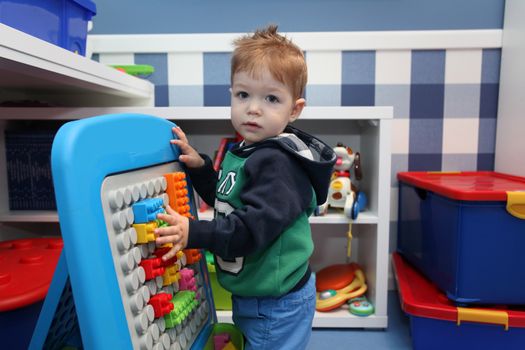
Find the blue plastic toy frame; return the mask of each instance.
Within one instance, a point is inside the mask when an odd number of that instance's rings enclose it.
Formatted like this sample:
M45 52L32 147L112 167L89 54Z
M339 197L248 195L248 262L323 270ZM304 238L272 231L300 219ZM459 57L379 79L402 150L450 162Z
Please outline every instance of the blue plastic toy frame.
M170 145L169 140L173 138L172 129L176 124L161 118L138 114L116 114L94 117L67 123L62 126L54 139L51 160L57 207L64 244L64 249L31 343L31 348L39 348L44 342L57 304L65 284L65 279L69 276L84 349L129 349L133 348L125 316L111 251L107 235L101 199L101 189L104 179L110 175L177 161L179 153L178 148ZM194 349L205 343L211 331L211 322L217 322L207 276L206 277L206 294L213 311L201 333L194 343ZM191 202L192 213L196 213L192 197Z

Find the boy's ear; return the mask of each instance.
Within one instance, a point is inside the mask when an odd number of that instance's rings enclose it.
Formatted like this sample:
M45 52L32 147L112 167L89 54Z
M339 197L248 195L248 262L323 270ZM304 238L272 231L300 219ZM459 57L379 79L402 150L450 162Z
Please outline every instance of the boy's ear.
M295 121L300 115L304 107L306 102L304 98L298 98L300 99L296 100L289 118L289 121L290 123Z

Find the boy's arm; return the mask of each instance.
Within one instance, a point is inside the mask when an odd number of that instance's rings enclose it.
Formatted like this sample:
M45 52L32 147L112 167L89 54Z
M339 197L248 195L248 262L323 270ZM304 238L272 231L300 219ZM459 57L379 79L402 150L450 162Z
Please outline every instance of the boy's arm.
M201 154L200 155L204 160L204 166L197 168L186 168L187 172L191 180L193 186L197 192L201 197L209 206L213 207L215 200L215 195L217 179L217 172L215 172L211 159L207 155Z
M244 206L235 210L226 216L209 221L190 221L189 227L188 247L205 248L224 258L231 258L248 255L267 246L304 212L308 207L312 199L313 191L308 177L298 161L279 150L271 149L261 149L254 153L245 164L246 183L240 196Z
M200 154L190 145L187 136L179 126L171 128L175 138L170 140L170 143L178 147L180 151L178 158L179 161L186 165L186 167L192 181L193 185L203 200L209 205L213 206L215 195L215 185L217 181L217 175L213 168L211 161L206 155Z

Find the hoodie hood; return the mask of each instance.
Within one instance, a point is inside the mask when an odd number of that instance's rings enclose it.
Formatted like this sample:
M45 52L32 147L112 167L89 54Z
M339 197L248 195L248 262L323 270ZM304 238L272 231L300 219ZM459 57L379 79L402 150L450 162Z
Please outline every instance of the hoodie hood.
M300 130L291 126L287 126L283 133L277 136L252 145L239 148L235 151L241 153L247 152L250 153L251 151L261 147L279 147L292 155L299 160L303 168L307 173L315 192L318 204L325 203L333 168L337 158L333 148L314 136Z

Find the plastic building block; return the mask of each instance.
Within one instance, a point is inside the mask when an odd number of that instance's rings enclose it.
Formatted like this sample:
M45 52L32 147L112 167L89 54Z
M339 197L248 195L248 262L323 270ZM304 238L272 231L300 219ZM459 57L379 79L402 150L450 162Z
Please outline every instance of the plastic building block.
M147 223L153 221L157 219L157 214L164 212L163 205L163 200L160 198L147 198L136 203L132 205L133 211L135 224L142 223Z
M169 226L168 223L165 222L165 221L158 219L156 219L155 222L156 223L158 227L164 227Z
M158 226L157 222L153 221L148 223L134 224L133 226L135 229L137 233L137 243L142 244L150 242L155 242L155 236L154 231Z
M172 311L168 314L164 316L165 323L167 328L172 328L182 323L186 319L193 309L197 307L199 303L195 298L195 292L187 291L181 291L174 295L171 301L174 307Z
M237 350L237 349L231 341L229 342L224 346L222 350Z
M214 350L222 350L230 341L230 335L227 333L219 333L221 334L214 335L213 338Z
M146 280L150 280L153 279L158 276L162 276L165 272L165 267L162 266L162 260L159 258L148 258L150 259L145 259L141 261L139 265L142 266L145 272L146 276Z
M181 277L179 283L180 290L188 290L195 291L197 290L196 283L194 275L194 271L188 268L183 268L185 269L180 270L180 275Z
M187 259L185 253L182 251L180 251L176 253L177 258L181 268L187 265Z
M158 248L156 249L153 254L157 257L160 258L168 252L171 248L172 247L164 246L160 248ZM176 254L176 256L173 257L165 261L161 261L162 266L167 267L172 266L176 264L178 259Z
M171 207L181 215L189 217L192 217L190 212L189 199L186 178L186 174L183 172L174 172L176 173L163 174L167 181L167 187L166 191L169 197L169 203Z
M175 264L174 266L170 266L165 268L165 271L162 277L163 277L163 286L167 286L172 284L178 282L180 278L180 274L179 273L178 268Z
M170 294L166 293L158 293L150 298L149 303L149 304L153 306L155 313L155 318L158 318L167 314L173 310L173 305L171 302L172 297Z
M194 264L200 261L202 257L202 255L198 249L186 249L185 248L184 253L186 257L186 262L189 266L190 265Z

